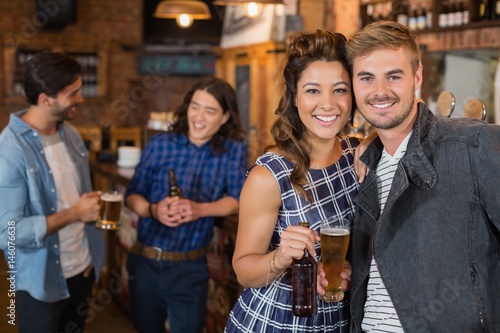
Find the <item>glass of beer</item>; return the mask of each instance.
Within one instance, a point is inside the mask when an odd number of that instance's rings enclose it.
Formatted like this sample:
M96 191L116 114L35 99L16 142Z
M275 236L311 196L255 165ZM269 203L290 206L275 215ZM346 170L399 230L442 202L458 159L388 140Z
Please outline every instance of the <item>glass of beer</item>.
M119 228L120 224L121 204L122 206L123 195L115 191L109 191L101 194L100 201L100 206L99 217L96 226L101 229L108 230L116 230Z
M342 281L340 274L344 268L345 258L350 238L350 229L351 225L349 220L341 217L331 217L321 221L320 232L320 241L323 266L329 285L324 288L326 293L320 297L327 302L337 302L343 300L344 294L341 285Z

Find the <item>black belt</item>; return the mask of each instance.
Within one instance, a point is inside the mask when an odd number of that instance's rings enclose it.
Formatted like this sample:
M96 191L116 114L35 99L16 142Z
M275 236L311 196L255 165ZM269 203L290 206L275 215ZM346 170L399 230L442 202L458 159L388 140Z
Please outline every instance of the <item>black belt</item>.
M142 244L140 242L136 242L130 251L133 253L138 254L150 259L158 261L178 261L193 260L201 258L206 255L206 248L202 248L185 252L174 252L166 251L158 247L153 247Z

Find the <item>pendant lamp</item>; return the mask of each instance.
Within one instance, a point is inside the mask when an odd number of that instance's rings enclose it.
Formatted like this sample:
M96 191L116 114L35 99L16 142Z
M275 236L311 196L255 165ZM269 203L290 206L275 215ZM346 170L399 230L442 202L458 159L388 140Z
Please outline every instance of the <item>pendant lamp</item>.
M213 2L214 5L223 6L236 6L241 5L243 6L243 10L246 16L253 18L260 16L262 12L262 6L268 4L283 4L283 0L258 0L254 1L244 0L217 0Z
M166 0L160 2L157 6L153 16L157 18L172 19L176 19L177 24L181 27L184 28L191 26L194 20L210 19L211 17L210 11L208 5L202 1L190 0Z

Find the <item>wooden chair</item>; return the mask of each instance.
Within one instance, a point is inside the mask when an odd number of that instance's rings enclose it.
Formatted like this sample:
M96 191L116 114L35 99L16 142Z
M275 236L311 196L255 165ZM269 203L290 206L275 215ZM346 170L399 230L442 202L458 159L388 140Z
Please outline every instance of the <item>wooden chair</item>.
M482 100L475 98L471 98L466 104L464 108L464 117L472 118L476 118L481 120L485 120L487 115L487 110L486 106Z
M141 148L142 144L142 128L139 126L135 126L133 127L112 127L110 133L110 147L111 151L117 151L118 146L120 141L128 142L127 143L129 146L131 142L133 146Z
M437 102L438 111L439 115L443 116L444 117L450 117L455 107L455 98L453 94L451 92L447 91L443 91L439 94Z
M96 152L101 150L101 146L102 136L101 130L99 126L85 126L83 127L77 127L77 129L81 135L82 139L88 148L90 152Z

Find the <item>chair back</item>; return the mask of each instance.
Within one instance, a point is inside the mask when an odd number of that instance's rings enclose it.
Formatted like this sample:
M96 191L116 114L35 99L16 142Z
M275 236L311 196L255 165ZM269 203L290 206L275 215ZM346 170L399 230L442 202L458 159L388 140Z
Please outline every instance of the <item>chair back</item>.
M81 135L82 139L90 152L96 152L101 150L101 146L102 138L101 128L98 126L85 126L81 127L77 127L77 129Z
M437 102L438 111L439 115L443 116L444 117L450 117L455 107L455 98L453 94L451 92L447 91L443 91L439 94Z
M110 133L110 151L117 151L120 141L129 143L130 142L133 146L141 148L142 144L142 128L139 126L135 126L131 127L112 127ZM131 145L130 143L126 145Z
M485 103L481 100L477 98L471 98L466 104L464 108L464 117L471 118L476 118L481 120L485 120L487 115L487 109Z

